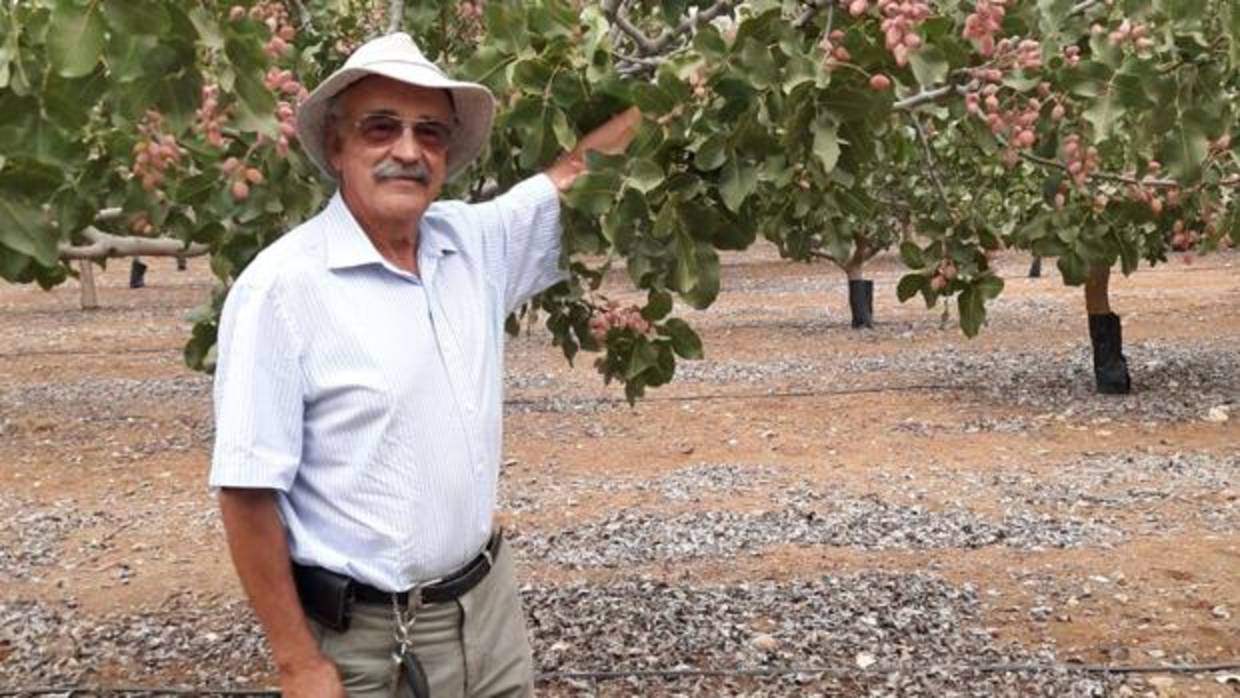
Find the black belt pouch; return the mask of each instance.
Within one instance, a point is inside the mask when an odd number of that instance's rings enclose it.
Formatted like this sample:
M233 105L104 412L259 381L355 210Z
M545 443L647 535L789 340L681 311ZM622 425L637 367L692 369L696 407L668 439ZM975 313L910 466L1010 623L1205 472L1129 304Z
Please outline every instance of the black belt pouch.
M309 617L336 632L345 632L349 628L354 595L352 578L318 567L304 566L294 563L292 567L295 584L303 609Z

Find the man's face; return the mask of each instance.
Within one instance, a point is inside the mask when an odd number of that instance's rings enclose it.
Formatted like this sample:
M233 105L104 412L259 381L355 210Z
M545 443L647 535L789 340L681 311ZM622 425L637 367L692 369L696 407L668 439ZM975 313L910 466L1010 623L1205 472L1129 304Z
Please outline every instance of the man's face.
M453 111L447 95L441 90L417 87L379 76L370 76L352 85L340 97L341 113L328 134L329 161L337 174L344 199L363 226L370 226L417 221L439 194L446 177L446 159L449 144L442 129L453 123Z

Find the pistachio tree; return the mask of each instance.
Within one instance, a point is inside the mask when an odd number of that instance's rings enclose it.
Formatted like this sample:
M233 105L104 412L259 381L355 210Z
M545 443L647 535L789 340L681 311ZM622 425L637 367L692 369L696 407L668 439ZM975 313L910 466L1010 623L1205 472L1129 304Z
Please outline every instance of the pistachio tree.
M450 72L489 85L501 102L490 147L450 194L484 199L548 165L585 132L629 104L641 107L645 122L626 156L589 158L590 169L566 196L564 251L571 278L541 295L533 308L570 360L586 349L605 379L622 382L630 400L672 378L677 359L700 357L703 345L676 308L708 308L721 290L719 250L743 250L764 236L791 260L831 259L858 282L866 259L893 246L908 269L895 291L902 301L918 296L931 308L951 309L965 334L977 335L1003 285L990 262L995 252L1011 246L1056 259L1065 283L1086 286L1090 316L1108 312L1108 273L1240 242L1236 196L1240 175L1232 138L1240 62L1240 11L1229 0L845 0L534 0L530 2L355 0L30 0L0 3L0 278L51 287L80 272L70 262L136 254L208 254L220 288L198 313L185 356L195 368L212 368L216 317L229 284L261 248L318 209L329 189L298 150L291 124L298 100L364 39L395 28L407 31ZM604 296L601 279L612 269L623 272L644 300L632 306Z

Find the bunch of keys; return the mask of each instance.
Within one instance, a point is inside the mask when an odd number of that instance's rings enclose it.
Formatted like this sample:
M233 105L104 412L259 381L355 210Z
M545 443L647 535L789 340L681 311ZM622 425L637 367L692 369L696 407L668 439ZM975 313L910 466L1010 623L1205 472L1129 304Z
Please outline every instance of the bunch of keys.
M395 638L397 645L392 655L393 666L391 682L392 698L400 698L405 693L400 689L405 685L413 698L430 698L429 684L424 669L415 655L410 650L412 643L412 630L421 597L421 586L409 590L407 609L403 612L393 594L393 610L395 618Z

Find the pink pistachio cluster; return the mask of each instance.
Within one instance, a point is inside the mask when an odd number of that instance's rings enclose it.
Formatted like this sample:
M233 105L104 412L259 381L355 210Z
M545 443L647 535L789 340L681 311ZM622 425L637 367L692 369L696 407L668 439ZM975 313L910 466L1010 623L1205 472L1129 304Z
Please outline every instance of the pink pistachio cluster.
M1139 52L1147 51L1155 46L1155 41L1149 37L1149 26L1142 23L1134 23L1125 18L1117 29L1109 33L1108 38L1111 44L1121 46L1127 44L1132 46Z
M932 278L930 284L932 289L937 292L943 291L951 280L955 279L958 273L955 263L952 259L948 258L941 261L936 270L935 274Z
M141 180L142 187L148 191L153 191L164 183L168 169L180 161L183 154L174 136L162 132L162 115L157 110L149 109L139 126L139 132L144 138L133 147L134 161L131 171L133 176Z
M996 46L995 36L1001 31L1003 21L1006 11L1007 0L978 0L973 13L966 18L963 37L974 42L981 56L988 57L994 53Z
M481 35L483 28L483 21L485 0L461 0L457 6L457 14L462 26L462 33L464 38L475 38Z
M297 102L301 102L308 97L308 91L295 77L290 70L273 67L268 72L265 79L266 86L278 95L289 97L295 97ZM282 99L277 102L276 115L278 122L279 136L277 137L276 150L282 157L287 156L290 147L290 143L295 137L296 132L295 105L286 99Z
M1184 252L1195 246L1200 241L1200 236L1198 232L1187 228L1183 220L1176 220L1173 225L1172 232L1171 246L1176 251Z
M220 165L221 169L232 181L230 191L235 200L242 201L249 197L251 185L261 184L264 178L260 170L252 167L246 167L237 157L229 157Z
M922 38L916 31L930 15L930 8L926 3L919 0L880 0L878 4L880 13L883 17L881 28L884 34L886 48L892 53L898 65L902 67L907 65L910 52L922 46Z
M605 308L596 309L595 313L589 322L591 334L594 340L601 345L605 343L608 332L612 329L629 329L639 335L648 336L652 329L651 323L641 316L640 309L635 305L620 307L618 303L610 301Z
M154 227L145 211L140 211L129 219L128 228L132 234L142 236L151 236L154 232Z
M1062 147L1064 160L1072 181L1077 188L1083 188L1090 175L1099 168L1099 152L1095 146L1084 146L1079 134L1070 134L1065 139Z
M196 113L195 132L203 135L209 144L216 147L222 147L225 143L222 131L223 124L227 119L227 114L221 111L219 105L219 87L217 83L208 81L203 86L201 92L201 104Z
M1037 142L1036 127L1043 104L1043 100L1035 96L1021 103L1009 104L1006 109L999 98L1000 83L1005 72L994 67L974 69L973 75L978 83L982 83L981 88L968 92L965 96L965 105L968 112L985 120L992 133L1008 139L1009 149L1004 155L1004 162L1009 165L1015 164L1017 151L1032 148ZM1039 94L1044 98L1050 91L1040 87Z

